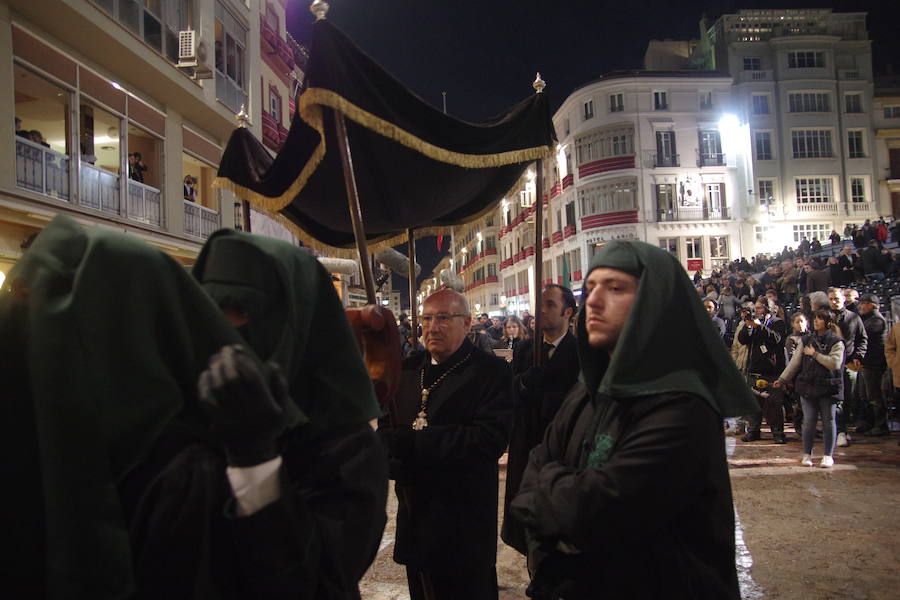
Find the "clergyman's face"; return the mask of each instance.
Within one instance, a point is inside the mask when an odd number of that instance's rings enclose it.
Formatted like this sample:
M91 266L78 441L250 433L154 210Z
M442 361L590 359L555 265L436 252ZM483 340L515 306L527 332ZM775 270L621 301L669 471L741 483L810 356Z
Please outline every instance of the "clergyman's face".
M451 356L462 344L470 328L472 319L469 315L464 315L454 294L439 292L426 299L423 308L423 341L426 348L436 360L440 362ZM427 322L426 316L432 317L431 324Z
M599 267L592 270L586 281L585 291L588 295L585 305L588 342L592 347L605 349L612 351L620 335L635 300L639 281L636 277L619 270L605 267Z

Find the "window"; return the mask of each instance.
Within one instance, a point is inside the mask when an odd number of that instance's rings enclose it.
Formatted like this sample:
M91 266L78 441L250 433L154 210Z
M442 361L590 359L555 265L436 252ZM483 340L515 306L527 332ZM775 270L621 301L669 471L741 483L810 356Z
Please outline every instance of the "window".
M728 258L729 255L728 250L728 236L710 236L709 240L710 244L710 258Z
M633 177L603 184L596 184L579 188L578 195L582 217L598 214L633 210L637 208L636 181ZM574 204L571 210L574 219ZM569 210L567 206L567 216Z
M770 203L774 201L775 197L774 190L775 192L774 180L768 179L760 179L758 182L758 196L760 205L765 205L765 203Z
M757 244L764 244L768 242L773 236L775 232L775 227L771 225L757 225L754 227L755 239Z
M663 91L654 91L653 96L654 110L666 110L668 107L667 96L667 92Z
M189 8L190 0L119 0L115 3L111 0L97 0L98 4L104 8L124 25L158 52L174 63L178 63L178 31L190 28L189 17Z
M657 210L661 213L670 213L675 211L677 207L676 203L675 184L659 184L655 186L656 188Z
M770 132L765 131L763 132L755 132L754 136L755 140L755 156L756 160L772 160L773 158Z
M818 51L799 51L788 53L788 68L825 68L824 52Z
M830 106L829 98L827 93L811 92L804 92L800 93L789 93L789 112L830 112Z
M247 28L230 13L221 3L216 3L215 10L215 51L216 91L217 99L237 114L242 105L246 107L248 97L246 91L246 52Z
M576 218L575 201L566 204L565 210L566 218L566 226L576 226Z
M725 211L724 193L725 183L712 183L706 185L707 210L710 218L722 218Z
M831 178L798 178L796 181L796 194L797 202L801 204L812 203L829 203L834 201Z
M496 250L496 238L493 236L489 236L485 238L485 248L488 250Z
M764 115L769 114L769 98L768 94L754 94L751 98L752 105L751 109L753 115Z
M583 104L583 120L587 120L593 118L594 114L593 105L593 100L589 100Z
M498 306L499 304L499 294L495 293L491 293L490 296L490 305L493 306Z
M276 88L270 86L269 91L269 112L278 124L282 122L282 100Z
M805 224L793 225L793 239L794 243L799 243L804 236L809 240L817 239L826 240L832 230L832 223L815 223L813 224Z
M743 57L743 70L748 71L756 71L761 70L761 59L758 57Z
M900 118L900 105L895 106L884 106L884 118Z
M864 135L862 130L848 130L848 158L864 158L866 155L864 141Z
M661 249L666 250L676 256L678 255L678 238L660 238L658 244Z
M696 237L690 237L685 239L686 254L686 258L691 259L697 259L702 258L702 238Z
M610 98L610 112L620 112L624 110L624 93L618 93L616 94L611 94L609 98Z
M579 137L575 139L576 153L576 159L579 166L595 161L616 156L626 156L634 154L634 136L633 129L629 128L623 128L600 130L596 130L588 134Z
M69 126L72 94L38 75L16 64L12 80L14 85L15 117L16 183L17 187L70 202L70 150L72 141ZM91 146L95 140L91 137Z
M862 94L860 93L847 93L845 96L845 113L862 113L862 100L861 102Z
M711 91L702 90L698 92L699 106L700 110L711 110L713 107L713 97Z
M487 268L487 275L488 277L492 277L496 276L496 264L494 263L488 263Z
M184 199L184 233L202 238L208 238L211 233L219 228L220 191L212 186L216 175L216 167L202 161L187 153L182 152L182 175Z
M721 145L720 132L716 130L701 130L699 133L699 144L700 160L701 166L712 165L724 165L724 155L722 154Z
M656 162L656 166L678 166L678 160L676 151L675 136L675 131L656 131L656 145L657 149Z
M833 157L830 130L795 130L791 132L792 140L793 158L828 158Z
M864 177L851 177L850 182L850 191L851 201L854 203L861 203L866 202L866 192L865 194L866 182Z

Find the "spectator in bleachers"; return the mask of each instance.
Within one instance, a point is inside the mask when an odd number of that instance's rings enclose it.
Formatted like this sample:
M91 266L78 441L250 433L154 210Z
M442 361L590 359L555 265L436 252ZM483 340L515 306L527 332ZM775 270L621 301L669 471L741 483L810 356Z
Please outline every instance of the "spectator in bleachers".
M816 253L820 251L821 249L821 243L818 239L817 237L814 237L811 243L811 253Z
M830 241L833 246L840 244L841 238L840 234L835 230L831 230L833 231L829 237Z
M883 280L885 277L885 273L891 265L889 264L890 257L881 251L877 240L873 240L867 243L867 248L863 251L861 259L862 268L866 279L871 280Z
M831 284L831 276L830 269L822 266L821 262L818 258L814 258L812 263L807 265L806 288L806 293L817 292L825 292Z
M794 267L793 263L785 260L782 264L782 276L776 281L780 295L784 304L790 305L795 302L798 292L798 274Z
M860 295L858 290L854 288L845 288L843 292L845 299L845 308L855 313L858 313L859 299Z
M861 404L857 433L868 435L882 436L890 434L887 425L887 401L882 392L881 384L886 368L884 339L887 328L887 321L878 309L880 301L876 294L864 294L860 299L858 312L861 318L867 334L867 348L865 356L861 360L860 379L862 383L859 387Z
M810 249L810 243L804 234L798 246L798 251L801 256L805 256L809 253Z
M853 249L849 246L845 246L838 257L838 263L840 267L840 278L838 281L832 280L832 285L846 286L854 282L854 270L858 261L858 257L853 253Z

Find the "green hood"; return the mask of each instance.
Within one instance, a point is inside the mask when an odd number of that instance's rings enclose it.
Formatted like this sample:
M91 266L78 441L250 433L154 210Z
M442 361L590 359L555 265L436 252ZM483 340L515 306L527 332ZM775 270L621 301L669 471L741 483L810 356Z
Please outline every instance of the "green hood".
M380 415L372 384L330 276L314 257L300 248L279 240L231 230L220 230L211 236L202 250L193 270L194 275L220 306L232 305L247 311L252 321L240 329L251 346L263 359L278 363L286 376L292 397L311 422L313 434L335 430L348 425L364 423Z
M585 321L587 290L583 290L577 326L581 378L592 393L613 396L617 399L675 392L691 393L703 398L723 417L747 415L758 412L759 408L713 325L684 269L670 253L645 243L616 241L607 244L592 258L588 274L599 266L617 269L638 277L640 281L636 297L612 355L605 350L589 346Z
M211 354L224 345L242 342L220 311L180 264L167 255L132 236L97 228L86 229L61 215L47 225L10 273L0 293L0 328L4 330L3 356L11 356L21 365L13 383L7 383L8 401L20 409L21 423L6 422L5 438L16 437L39 474L23 482L24 493L38 506L32 528L38 536L42 522L46 544L22 560L21 565L45 563L43 575L48 598L123 598L134 590L128 534L115 486L143 457L176 416L201 419L196 400L196 383Z

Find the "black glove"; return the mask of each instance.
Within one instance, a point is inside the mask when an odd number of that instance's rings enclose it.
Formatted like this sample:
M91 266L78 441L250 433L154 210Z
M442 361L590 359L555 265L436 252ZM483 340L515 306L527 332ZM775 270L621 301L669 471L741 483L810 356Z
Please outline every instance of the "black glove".
M414 451L414 438L415 432L410 428L404 426L399 428L392 428L380 429L379 433L388 450L389 458L395 460L404 461L412 458Z
M238 345L224 347L211 357L208 368L200 376L198 383L198 394L201 405L207 413L214 429L224 444L228 462L230 466L245 467L260 464L278 456L276 440L290 423L289 411L285 409L291 401L288 395L286 382L277 365L270 363L269 382L257 366L256 362Z

